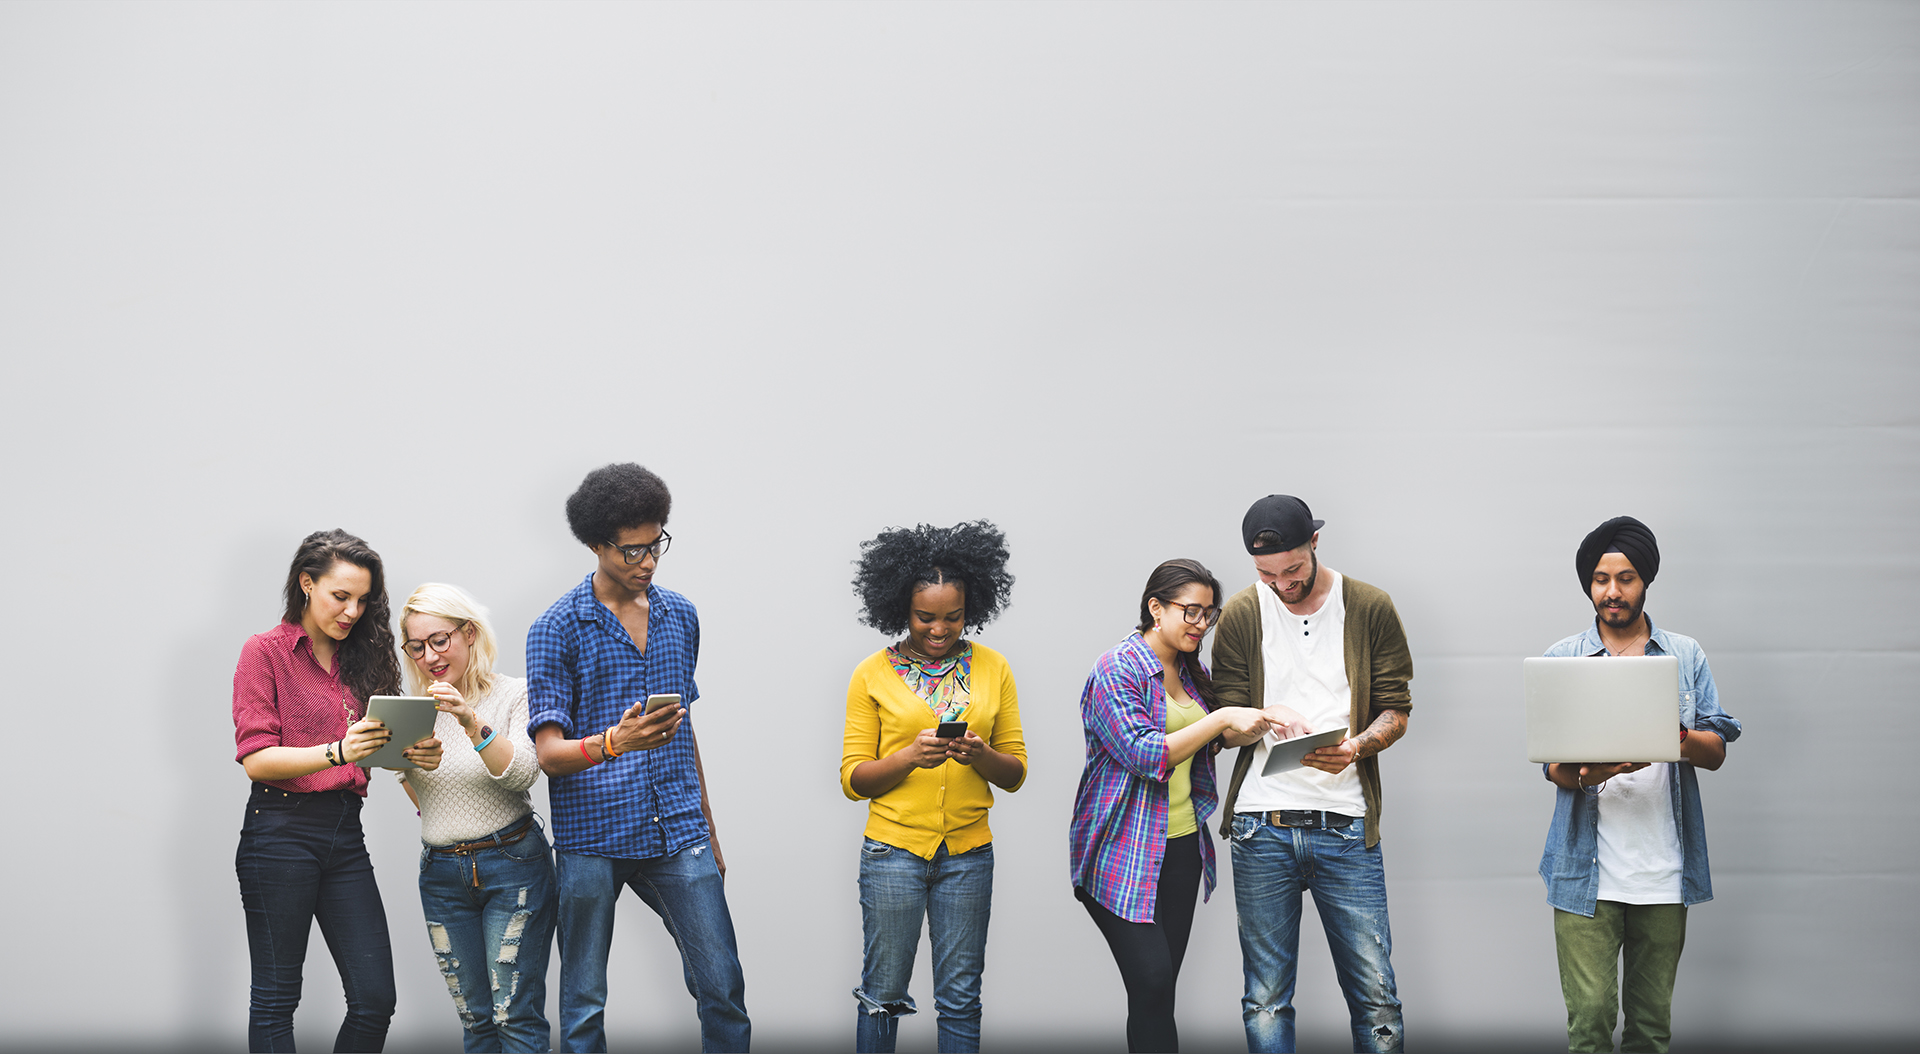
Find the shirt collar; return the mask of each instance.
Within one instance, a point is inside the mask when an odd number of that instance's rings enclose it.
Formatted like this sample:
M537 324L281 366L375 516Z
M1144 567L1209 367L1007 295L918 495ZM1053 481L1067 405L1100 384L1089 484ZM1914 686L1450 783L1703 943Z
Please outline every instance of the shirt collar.
M303 626L297 622L282 622L265 634L270 643L290 655L294 653L299 643L309 638ZM311 643L308 648L311 652Z
M612 613L594 594L592 583L593 573L589 573L574 592L573 604L576 617L583 621L598 621L604 617L611 617ZM664 602L658 586L650 582L647 591L647 598L650 610ZM666 614L663 607L662 614Z
M1588 627L1582 637L1582 651L1586 656L1595 656L1610 653L1600 637L1598 627L1598 616ZM1656 628L1649 615L1647 615L1648 638L1646 646L1646 655L1664 655L1670 653L1670 648L1667 646L1664 633Z

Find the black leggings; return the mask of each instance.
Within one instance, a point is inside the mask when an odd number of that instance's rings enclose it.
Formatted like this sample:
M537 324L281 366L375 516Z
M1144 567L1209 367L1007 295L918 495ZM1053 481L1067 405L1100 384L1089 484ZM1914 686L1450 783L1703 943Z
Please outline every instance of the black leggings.
M1199 832L1168 840L1158 883L1152 923L1133 923L1108 910L1079 890L1075 891L1110 946L1128 993L1127 1049L1134 1052L1170 1052L1179 1050L1175 1017L1175 987L1189 938L1202 869L1198 846Z

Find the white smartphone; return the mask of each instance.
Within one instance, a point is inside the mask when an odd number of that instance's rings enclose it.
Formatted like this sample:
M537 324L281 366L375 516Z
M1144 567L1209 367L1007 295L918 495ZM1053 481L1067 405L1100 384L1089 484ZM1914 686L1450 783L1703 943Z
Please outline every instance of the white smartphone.
M681 694L673 693L671 694L654 694L649 696L644 707L643 714L650 714L662 707L668 707L679 704L682 698Z

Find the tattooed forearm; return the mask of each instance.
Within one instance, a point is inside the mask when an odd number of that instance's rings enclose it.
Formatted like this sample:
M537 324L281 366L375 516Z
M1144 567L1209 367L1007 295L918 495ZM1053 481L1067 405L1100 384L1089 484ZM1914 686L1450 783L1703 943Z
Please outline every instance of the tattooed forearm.
M1405 710L1383 710L1365 731L1354 738L1356 759L1378 754L1404 735L1407 727L1408 715Z

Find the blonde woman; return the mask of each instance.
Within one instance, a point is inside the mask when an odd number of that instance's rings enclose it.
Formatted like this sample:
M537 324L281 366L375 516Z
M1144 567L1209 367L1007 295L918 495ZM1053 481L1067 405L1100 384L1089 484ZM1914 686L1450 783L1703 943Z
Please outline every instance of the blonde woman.
M555 919L554 874L548 843L532 811L528 790L541 770L527 731L526 680L494 672L498 646L485 609L461 588L432 582L416 589L406 602L400 619L409 691L438 699L437 736L448 745L438 770L404 770L401 780L420 808L423 844L419 888L431 943L463 1024L465 1051L546 1051L551 1034L545 1015L545 972Z

